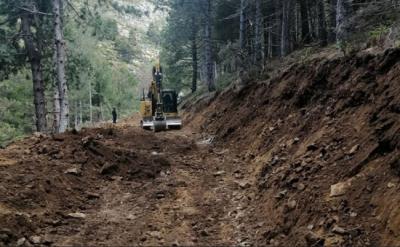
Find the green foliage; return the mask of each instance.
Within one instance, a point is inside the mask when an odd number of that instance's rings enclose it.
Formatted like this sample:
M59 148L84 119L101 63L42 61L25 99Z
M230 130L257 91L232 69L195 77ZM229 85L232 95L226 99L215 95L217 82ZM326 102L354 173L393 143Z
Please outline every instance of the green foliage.
M104 18L98 13L96 13L96 15L93 21L92 22L92 26L94 27L93 31L93 35L97 37L101 40L116 40L116 39L118 35L118 26L116 21Z
M161 61L164 66L165 74L165 82L168 87L181 91L191 89L192 66L191 55L192 49L191 44L193 37L193 27L196 31L196 39L199 34L198 31L199 28L198 23L201 17L198 13L199 2L195 0L193 1L183 2L179 0L171 0L168 5L170 9L169 15L166 26L161 34L162 45L161 56Z
M0 26L0 81L7 78L10 73L15 73L23 66L24 62L24 56L21 51L20 45L19 45L17 37L17 31L12 28L16 24L13 22L6 25ZM0 23L1 20L6 18L0 18ZM2 16L0 13L0 17Z
M161 28L153 23L151 23L147 31L147 36L151 42L158 45L161 44L162 38L162 32Z
M386 25L379 25L379 26L370 31L369 30L369 34L370 38L374 39L378 39L382 38L382 36L387 34L389 32L390 26Z
M14 138L31 132L33 128L33 103L32 83L30 79L28 70L23 69L22 71L14 75L11 75L8 80L4 80L0 82L0 145L3 145Z
M123 37L119 37L116 41L115 39L115 49L117 50L120 57L124 62L129 63L136 57L139 52L135 46L135 44L131 39Z
M217 91L221 91L230 85L237 77L237 75L233 73L224 73L226 74L222 74L217 80L217 84L216 82L217 87Z
M105 40L105 36L100 35L100 37L90 35L91 32L84 32L75 22L71 21L67 27L68 31L66 36L69 41L67 72L70 88L72 117L82 114L84 121L90 121L90 116L89 112L90 106L90 93L92 97L93 120L110 119L112 107L117 107L120 116L131 114L135 109L134 101L136 98L134 94L137 82L130 71L128 65L134 57L136 52L130 41L132 37L127 38L123 37L118 34L114 37L109 37Z
M121 23L124 18L145 17L151 13L141 7L127 4L121 5L121 1L100 0L94 1L73 0L64 6L64 34L66 42L67 52L66 74L69 91L70 109L70 126L74 127L73 120L79 117L83 122L91 120L90 113L92 107L93 121L110 119L112 107L116 107L120 116L128 116L138 109L138 81L134 75L142 65L140 60L147 61L152 54L154 46L160 40L160 24L150 25L148 31L134 22ZM20 14L26 14L26 10L19 8L27 1L23 0L0 0L0 145L34 131L34 111L31 73L25 52L23 39L20 34ZM42 64L44 80L46 85L46 103L48 111L48 125L51 126L53 115L53 93L55 89L55 74L53 57L54 53L54 44L53 19L51 15L36 15L34 26L34 39L39 41L42 49ZM52 13L51 1L35 1L37 9L44 13ZM143 0L138 0L135 2L146 2ZM150 71L145 74L150 76Z
M116 1L112 1L111 6L117 11L121 13L129 14L132 15L140 17L144 14L148 15L148 13L144 13L139 9L132 5L123 5L119 3Z
M11 125L7 123L0 123L0 147L4 147L5 146L14 139L19 137L23 135L24 134Z

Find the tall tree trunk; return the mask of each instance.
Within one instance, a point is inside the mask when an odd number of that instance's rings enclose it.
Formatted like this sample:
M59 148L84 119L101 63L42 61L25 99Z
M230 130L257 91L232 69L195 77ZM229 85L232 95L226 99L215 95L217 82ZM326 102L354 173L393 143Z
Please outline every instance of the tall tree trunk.
M38 132L42 132L47 130L47 126L46 115L47 113L45 101L45 87L43 79L43 74L41 61L42 57L40 46L35 42L33 35L31 31L32 21L32 16L26 12L21 17L22 30L24 35L24 41L28 58L31 66L33 85L33 90L35 110L36 122L36 128Z
M336 16L337 0L328 0L329 12L329 40L330 42L334 42L336 39Z
M60 106L60 117L59 132L61 133L65 132L68 127L69 119L69 111L68 90L65 69L66 56L65 49L65 43L63 35L62 18L62 0L53 0L54 29L55 37L56 52L57 56L56 63L57 79L59 92Z
M56 80L54 81L53 92L53 132L55 133L59 133L60 121L60 97L59 95L58 84Z
M192 93L196 92L197 88L197 83L198 69L198 65L197 46L197 27L195 19L195 17L192 17L192 30L191 39L192 61Z
M348 1L349 0L337 0L336 17L336 31L337 31L336 35L336 39L339 46L343 49L344 49L344 44L347 40L348 36L348 30L349 20L348 20L350 9L350 5Z
M302 39L303 43L306 44L310 43L311 41L311 37L309 25L309 19L307 5L307 1L305 0L299 0L300 7L301 21Z
M99 119L100 117L100 122L104 121L104 116L103 105L104 104L100 103L100 115Z
M240 5L240 26L239 31L240 29L239 40L239 45L242 53L245 49L246 31L246 23L245 16L246 0L241 0Z
M89 83L89 112L90 124L94 123L93 122L93 107L92 96L93 98L92 91L92 86L90 81L88 81Z
M282 19L281 38L281 55L282 57L288 55L289 51L290 44L289 33L290 35L289 28L290 28L289 21L289 11L290 5L289 7L290 2L289 1L291 0L283 0L282 15Z
M81 99L79 102L79 129L81 128L83 120L82 104L82 103Z
M77 131L78 128L79 120L78 103L77 100L76 102L75 100L74 115L74 127Z
M270 41L270 33L271 28L267 25L269 25L269 21L267 20L268 21L264 21L263 27L264 33L264 63L269 58L270 50L269 51Z
M262 67L262 60L263 56L262 43L262 37L263 31L262 33L263 23L263 18L261 8L261 0L255 0L256 9L255 20L255 62L257 66Z
M53 124L52 129L53 133L59 133L60 119L60 104L58 84L57 75L57 69L56 71L57 65L57 55L56 51L57 49L55 44L54 43L53 62L53 78L52 76L53 82L53 113L52 111L53 117Z
M240 3L240 8L239 13L240 11L240 17L239 22L240 20L239 27L239 50L240 48L238 61L239 63L239 74L242 75L246 69L247 67L247 63L246 59L248 55L246 47L246 15L245 17L246 0L241 0Z
M320 46L323 47L327 46L328 44L328 36L326 24L326 18L325 11L324 0L317 0L318 2L318 24L319 34Z
M281 0L273 0L271 1L271 5L270 7L273 14L271 17L271 43L270 41L271 49L271 57L279 57L280 55L280 46L281 26L281 19L279 16Z
M212 45L211 28L212 30L211 23L211 0L206 0L206 9L205 30L205 47L206 69L206 81L208 88L209 92L215 91L215 86L214 69L214 65L212 57Z

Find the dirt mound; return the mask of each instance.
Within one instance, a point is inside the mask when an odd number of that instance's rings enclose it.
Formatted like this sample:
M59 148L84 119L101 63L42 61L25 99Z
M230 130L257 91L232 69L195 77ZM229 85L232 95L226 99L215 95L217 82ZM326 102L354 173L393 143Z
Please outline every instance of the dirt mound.
M254 226L255 232L249 233L257 245L282 246L400 246L399 182L400 136L400 49L393 49L377 56L365 54L354 57L340 58L329 60L318 59L308 64L296 64L274 79L260 83L253 83L238 92L231 89L212 99L204 100L201 108L198 103L186 116L187 123L214 138L215 144L230 148L241 155L254 186L247 189L249 193L255 193L257 198L250 205L249 214L245 224L250 228Z
M170 167L170 161L156 153L164 143L148 133L139 132L134 129L130 131L120 128L99 128L67 133L62 135L50 136L37 135L13 144L5 150L0 150L0 173L2 178L0 182L0 222L1 235L0 242L6 245L13 244L23 236L29 237L36 234L38 229L44 229L50 226L54 227L74 221L79 221L79 218L84 217L80 212L95 205L100 197L100 190L111 180L135 181L152 180ZM40 243L46 243L45 239Z

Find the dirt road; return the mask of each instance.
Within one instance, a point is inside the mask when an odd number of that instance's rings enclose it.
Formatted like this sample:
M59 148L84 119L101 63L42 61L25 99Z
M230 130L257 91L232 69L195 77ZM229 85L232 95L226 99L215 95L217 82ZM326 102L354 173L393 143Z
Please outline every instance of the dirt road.
M0 246L23 246L42 245L65 246L130 246L183 245L210 246L221 245L292 246L300 247L317 246L333 247L400 246L400 176L400 93L399 80L400 76L399 49L392 49L378 56L365 55L340 59L316 61L308 65L298 64L271 81L250 84L242 90L230 89L219 94L209 94L184 104L186 128L180 131L158 133L146 132L133 125L139 121L133 119L115 126L107 126L54 136L35 135L0 151ZM215 137L200 135L207 132Z
M53 137L36 136L15 144L0 152L1 161L0 170L0 191L3 195L0 200L0 228L3 245L21 243L25 245L40 244L59 246L95 246L158 245L245 245L249 243L248 234L244 229L245 213L252 213L245 210L252 197L251 193L247 193L250 183L244 176L244 166L240 158L228 149L216 148L210 141L195 134L188 129L154 134L127 123L114 127L90 130Z

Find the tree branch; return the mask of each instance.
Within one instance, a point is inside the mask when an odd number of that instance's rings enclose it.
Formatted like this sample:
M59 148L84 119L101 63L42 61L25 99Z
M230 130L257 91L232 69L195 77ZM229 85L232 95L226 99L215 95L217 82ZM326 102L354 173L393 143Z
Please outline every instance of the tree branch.
M53 14L49 13L42 12L40 11L36 11L23 7L17 7L22 10L33 14L37 14L49 16L53 16Z

